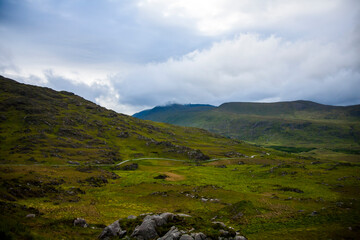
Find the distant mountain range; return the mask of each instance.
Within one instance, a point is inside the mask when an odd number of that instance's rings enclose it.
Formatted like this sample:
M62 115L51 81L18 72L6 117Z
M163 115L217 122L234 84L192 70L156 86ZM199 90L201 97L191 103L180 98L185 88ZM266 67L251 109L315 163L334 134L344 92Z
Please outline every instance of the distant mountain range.
M260 103L238 102L225 103L217 107L209 105L197 104L192 104L184 105L176 104L165 106L157 107L134 114L133 116L141 119L167 123L183 126L199 127L225 136L268 146L309 147L309 149L323 147L330 147L336 150L350 152L360 147L360 105L346 106L347 107L325 105L309 101L300 100L296 101L269 103Z

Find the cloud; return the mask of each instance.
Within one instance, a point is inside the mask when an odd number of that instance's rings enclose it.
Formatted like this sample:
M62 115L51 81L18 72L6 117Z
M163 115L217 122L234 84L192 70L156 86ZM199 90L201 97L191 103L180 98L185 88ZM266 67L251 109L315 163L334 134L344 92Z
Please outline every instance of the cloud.
M226 40L215 43L208 49L192 52L178 59L170 59L166 62L150 64L139 67L117 81L112 81L120 96L120 101L133 105L158 105L170 101L182 103L206 103L219 104L226 101L259 101L309 99L331 104L339 104L355 101L360 102L357 91L360 87L360 77L359 58L355 52L349 50L347 46L331 43L322 43L318 41L302 41L290 42L276 36L264 37L252 34L242 34L231 40Z
M307 1L289 0L285 1L273 0L244 0L240 1L236 0L199 0L195 1L189 0L178 0L174 1L164 0L139 0L138 5L141 12L151 20L164 25L180 26L192 29L200 34L212 36L242 31L273 32L285 31L292 34L317 33L321 32L321 34L327 31L338 33L348 29L348 23L357 21L357 16L359 9L359 5L356 1L350 0L341 1L339 0L325 0ZM339 18L344 18L340 21L339 22ZM333 26L330 28L326 26Z
M140 110L169 102L219 104L229 101L272 101L306 99L329 104L359 104L360 100L357 91L360 87L360 57L356 53L360 52L360 5L358 0L327 0L305 1L289 0L245 1L231 0L177 0L95 1L79 0L75 1L37 0L18 1L5 0L0 2L0 74L27 83L73 92L99 104L117 111L130 114Z

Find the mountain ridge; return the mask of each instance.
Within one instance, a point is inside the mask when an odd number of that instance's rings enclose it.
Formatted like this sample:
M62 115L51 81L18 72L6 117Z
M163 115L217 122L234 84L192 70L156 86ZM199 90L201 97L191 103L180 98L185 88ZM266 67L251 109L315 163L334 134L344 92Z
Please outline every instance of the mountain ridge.
M231 102L222 104L218 107L196 112L188 111L179 111L169 108L162 110L161 114L149 111L143 119L174 124L182 126L189 126L201 128L224 136L247 141L262 145L296 146L325 147L330 143L335 143L340 149L346 145L346 148L358 148L360 143L360 128L358 127L360 122L360 105L340 106L325 105L309 101L299 100L296 101L267 103ZM135 116L141 116L140 113Z

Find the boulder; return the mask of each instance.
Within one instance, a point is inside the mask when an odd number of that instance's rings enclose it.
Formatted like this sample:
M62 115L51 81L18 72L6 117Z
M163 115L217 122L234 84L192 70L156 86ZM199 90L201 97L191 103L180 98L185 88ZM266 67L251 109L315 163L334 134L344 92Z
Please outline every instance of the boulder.
M204 240L208 237L206 235L201 232L197 233L192 233L191 235L194 239L195 240Z
M159 215L147 215L143 220L142 224L139 226L137 226L131 236L132 237L141 240L145 240L152 239L158 237L158 232L157 234L156 227L158 227L164 225L171 219L175 216L174 214L170 213L163 213Z
M103 232L98 236L98 239L109 239L114 236L126 235L126 230L124 235L124 232L121 228L118 220L108 226L104 228Z
M174 226L172 226L170 230L162 237L157 240L178 240L180 238L181 232Z
M214 221L216 222L211 222L215 225L218 225L223 228L227 228L227 226L222 222L218 222Z
M194 238L187 234L185 234L181 236L180 239L181 240L194 240Z
M235 236L234 240L246 240L248 239L243 236L238 235L236 236Z
M130 215L126 218L129 219L136 219L137 217L138 216Z
M73 223L74 226L78 226L86 228L87 226L88 228L88 225L86 221L85 220L85 219L80 218L76 218Z
M140 226L137 226L131 236L133 238L135 238L139 240L145 240L152 239L158 237L158 235L156 231L156 222L150 216L149 218L145 217L145 218Z
M26 218L35 218L36 215L34 214L30 214L26 215Z

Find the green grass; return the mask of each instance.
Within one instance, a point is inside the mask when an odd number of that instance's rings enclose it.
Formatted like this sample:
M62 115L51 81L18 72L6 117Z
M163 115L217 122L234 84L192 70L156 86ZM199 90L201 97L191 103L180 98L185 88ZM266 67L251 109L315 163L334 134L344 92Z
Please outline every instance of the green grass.
M330 126L325 135L321 136L315 131L322 120L311 125L309 129L298 129L300 138L296 141L289 131L285 131L290 140L288 145L281 144L282 129L275 123L279 133L261 136L262 141L270 147L266 148L227 138L199 129L140 120L105 109L75 95L16 83L0 77L0 205L2 213L0 220L0 237L6 239L95 239L105 226L120 218L124 227L133 227L140 222L123 220L129 215L168 212L191 214L191 219L178 222L182 229L189 230L193 227L213 237L219 233L217 227L212 225L211 221L222 221L251 239L355 239L359 234L360 198L358 190L360 186L358 144L335 136L333 134L337 127L349 129L349 125L343 124L343 118L327 120ZM125 164L136 162L140 167L135 171L113 170L113 165L124 160L132 160ZM76 217L84 218L90 224L89 228L74 227L72 223ZM320 143L316 146L300 142L302 132ZM234 133L250 134L251 130L243 130L235 128ZM233 126L221 124L222 131L229 130ZM202 123L209 122L209 116L202 115ZM36 213L36 218L25 218L28 213ZM214 113L212 117L221 120L224 116ZM204 161L204 154L215 161ZM167 175L166 179L155 179L160 175ZM235 123L237 117L229 112ZM67 161L78 162L78 166ZM260 119L253 116L254 122ZM290 119L291 124L298 122ZM171 161L165 158L181 160ZM355 135L358 128L354 127Z
M90 176L106 175L110 167L93 168L91 173L78 172L74 167L57 167L37 166L1 167L3 179L19 178L23 183L33 178L43 179L50 174L58 179L63 178L65 182L57 187L66 191L73 187L80 187L87 194L77 194L79 201L74 202L61 192L41 197L18 199L18 203L37 209L44 214L35 219L36 226L29 224L23 217L19 220L31 235L41 235L40 229L50 223L56 221L61 225L59 239L75 230L70 220L80 216L94 226L107 225L120 218L125 218L129 215L138 215L148 212L180 212L203 218L207 221L215 217L217 221L222 221L240 231L251 239L269 239L277 235L285 239L303 239L302 232L317 239L325 239L334 236L348 236L342 231L350 226L356 227L359 217L358 189L360 185L358 180L360 167L356 165L348 166L337 165L335 169L329 170L337 164L331 161L320 164L312 164L306 161L300 162L291 159L280 167L277 161L265 160L271 165L264 165L264 159L255 159L222 160L199 166L187 163L159 160L146 160L136 161L139 165L139 169L132 171L113 171L121 177L117 179L108 178L109 182L101 187L95 187L78 182ZM81 229L84 238L91 238L100 233L102 229L93 229L88 231ZM278 190L285 187L301 189L303 193ZM171 177L166 179L153 179L157 175L166 173ZM241 160L246 162L242 165L234 164ZM312 211L317 211L319 215L311 216ZM202 198L217 200L203 202ZM227 168L215 167L226 164Z

